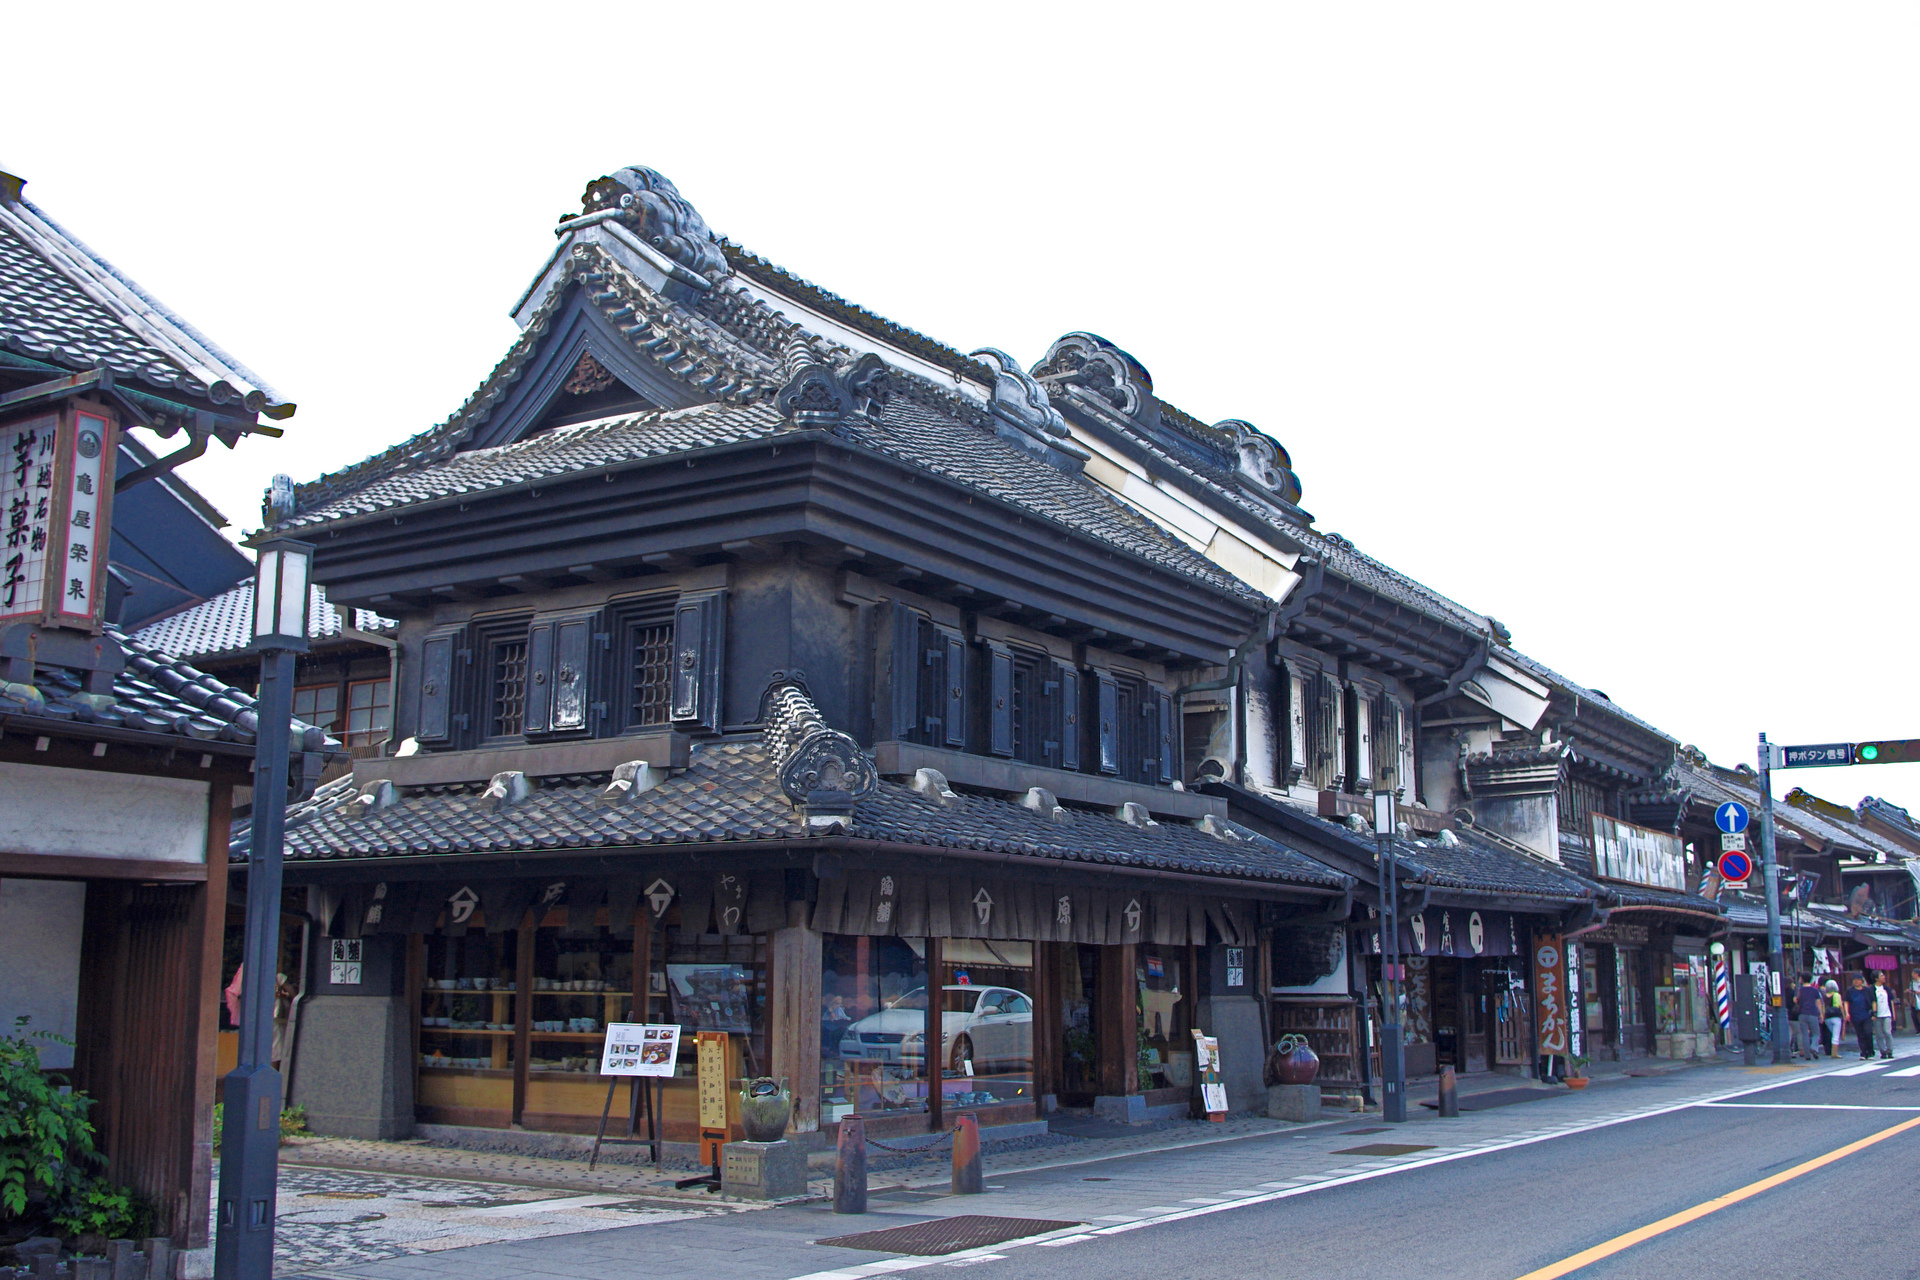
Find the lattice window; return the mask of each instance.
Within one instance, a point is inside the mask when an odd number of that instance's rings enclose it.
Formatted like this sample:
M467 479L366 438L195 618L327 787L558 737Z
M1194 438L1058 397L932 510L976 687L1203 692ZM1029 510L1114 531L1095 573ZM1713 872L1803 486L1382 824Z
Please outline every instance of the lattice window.
M338 717L339 697L339 688L337 684L295 686L293 716L307 724L330 731L334 728Z
M391 686L388 679L354 681L349 687L346 745L350 748L373 746L387 738L391 722Z
M634 726L665 724L670 721L671 676L673 667L674 629L671 618L655 622L636 622L628 628L629 692L627 725Z
M522 639L497 641L492 647L489 666L490 698L489 736L511 736L523 733L527 679L528 641Z

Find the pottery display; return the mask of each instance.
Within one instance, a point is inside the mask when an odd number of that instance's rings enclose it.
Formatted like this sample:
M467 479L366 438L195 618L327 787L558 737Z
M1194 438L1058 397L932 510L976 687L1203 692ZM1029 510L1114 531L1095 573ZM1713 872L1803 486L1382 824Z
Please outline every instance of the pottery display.
M748 1082L739 1095L740 1113L746 1140L752 1142L777 1142L783 1138L791 1113L792 1101L790 1091L770 1077L761 1077Z
M1306 1085L1315 1082L1321 1063L1305 1037L1290 1034L1282 1037L1269 1057L1267 1065L1268 1082L1272 1084L1293 1085Z

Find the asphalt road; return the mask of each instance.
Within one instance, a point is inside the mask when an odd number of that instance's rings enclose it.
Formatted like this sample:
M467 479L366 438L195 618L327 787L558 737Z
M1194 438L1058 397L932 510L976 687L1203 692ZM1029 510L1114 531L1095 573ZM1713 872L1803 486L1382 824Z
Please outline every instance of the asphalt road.
M969 1266L969 1280L1044 1276L1048 1280L1205 1280L1212 1277L1298 1276L1324 1280L1516 1280L1909 1121L1920 1121L1920 1078L1878 1074L1812 1079L1719 1105L1697 1107L1286 1198L1048 1247L1023 1247ZM1914 1127L1563 1274L1582 1280L1717 1276L1893 1280L1920 1275L1920 1122Z

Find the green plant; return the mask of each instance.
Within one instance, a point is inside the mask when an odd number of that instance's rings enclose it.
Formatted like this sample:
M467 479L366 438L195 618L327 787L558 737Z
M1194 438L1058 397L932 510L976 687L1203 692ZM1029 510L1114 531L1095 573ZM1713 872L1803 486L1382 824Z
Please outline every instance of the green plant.
M152 1209L129 1188L114 1185L105 1178L94 1178L81 1188L50 1216L50 1221L68 1236L95 1235L111 1239L138 1239L151 1233L154 1216Z
M1592 1062L1592 1056L1577 1054L1569 1056L1570 1074L1576 1076L1584 1076L1586 1067Z
M40 1068L41 1043L72 1043L48 1031L28 1031L28 1017L17 1017L13 1034L0 1035L0 1219L26 1215L30 1200L41 1198L56 1209L73 1204L94 1180L93 1169L105 1163L94 1143L94 1130L87 1116L92 1099L67 1087L65 1077Z
M211 1131L212 1150L215 1155L219 1154L221 1147L223 1127L224 1103L216 1102L213 1108Z

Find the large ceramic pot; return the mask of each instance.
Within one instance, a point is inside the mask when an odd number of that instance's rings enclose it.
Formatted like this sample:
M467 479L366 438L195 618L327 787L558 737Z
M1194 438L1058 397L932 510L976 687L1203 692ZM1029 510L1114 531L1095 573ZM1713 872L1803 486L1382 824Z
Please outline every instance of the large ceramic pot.
M1289 1035L1282 1038L1270 1059L1270 1072L1274 1083L1286 1085L1304 1085L1314 1083L1321 1063L1305 1037Z
M770 1077L760 1077L747 1083L739 1095L740 1111L746 1140L754 1142L776 1142L783 1138L791 1113L792 1101L790 1092Z

